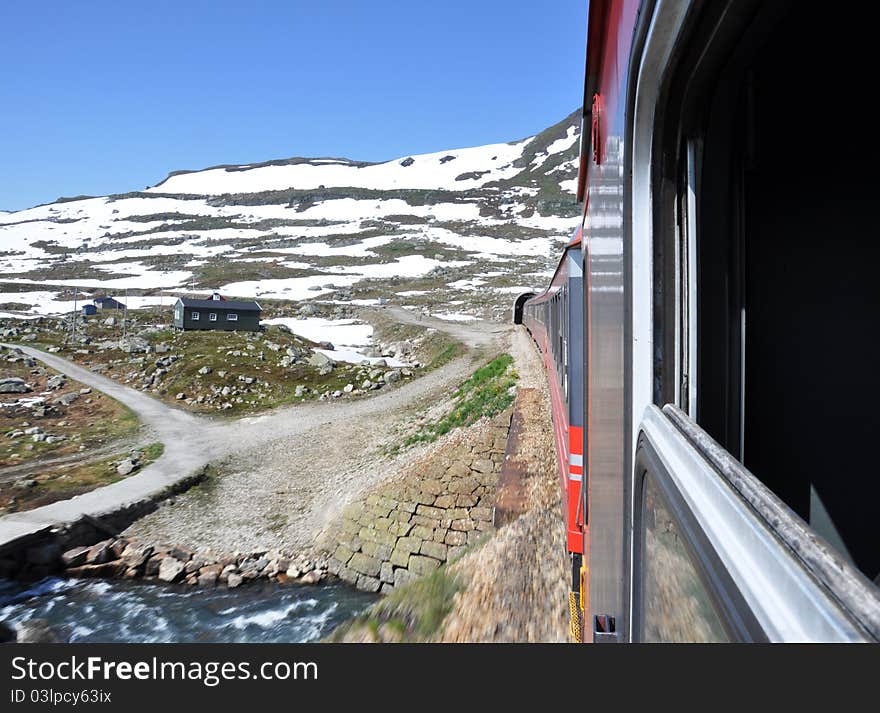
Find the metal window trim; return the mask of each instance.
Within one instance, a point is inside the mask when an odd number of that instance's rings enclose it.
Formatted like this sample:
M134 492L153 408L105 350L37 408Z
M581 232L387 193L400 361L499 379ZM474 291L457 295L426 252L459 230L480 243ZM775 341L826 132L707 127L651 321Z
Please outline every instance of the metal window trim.
M640 431L652 446L669 477L669 482L680 495L710 547L738 589L741 597L768 640L776 642L849 642L871 640L866 631L854 622L826 590L804 567L802 562L778 538L767 524L691 442L666 413L651 404L645 411Z
M632 641L641 641L644 592L644 492L648 474L652 477L659 495L670 513L675 519L691 562L711 600L715 611L730 641L767 642L767 638L749 607L709 541L683 496L676 488L670 474L662 464L661 458L651 442L642 435L639 440L635 470L635 503L634 524L637 535L634 542L634 556L636 577L633 583Z

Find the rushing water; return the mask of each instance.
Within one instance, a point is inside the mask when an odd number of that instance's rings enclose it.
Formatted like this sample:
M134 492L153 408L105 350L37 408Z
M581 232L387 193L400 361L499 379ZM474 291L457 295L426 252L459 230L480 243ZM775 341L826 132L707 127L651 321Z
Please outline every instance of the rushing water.
M317 640L329 634L337 625L367 608L376 598L338 584L315 587L271 584L254 584L230 590L220 589L208 590L123 581L86 580L50 578L29 584L0 580L0 620L13 625L32 619L45 619L61 638L73 642L304 642Z

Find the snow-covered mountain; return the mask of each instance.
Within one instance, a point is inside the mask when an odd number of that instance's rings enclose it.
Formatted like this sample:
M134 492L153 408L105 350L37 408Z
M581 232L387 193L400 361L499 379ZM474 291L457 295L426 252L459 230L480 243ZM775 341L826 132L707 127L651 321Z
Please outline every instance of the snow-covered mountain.
M77 197L0 216L0 312L44 314L69 310L72 288L112 294L128 290L131 307L168 300L168 294L217 289L230 296L303 300L316 298L363 304L383 298L409 306L425 306L439 314L501 316L515 291L544 284L577 221L578 208L574 200L579 132L579 111L539 134L519 141L403 157L379 164L335 158L294 158L247 165L219 166L197 171L177 171L146 191L100 197Z

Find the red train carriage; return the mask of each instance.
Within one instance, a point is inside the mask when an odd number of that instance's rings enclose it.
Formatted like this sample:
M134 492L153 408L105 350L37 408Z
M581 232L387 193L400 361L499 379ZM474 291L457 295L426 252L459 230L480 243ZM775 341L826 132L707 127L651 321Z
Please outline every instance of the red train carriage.
M584 362L583 320L583 282L580 231L565 249L548 289L526 301L522 311L522 321L540 347L549 381L553 422L561 487L564 495L567 535L567 547L571 562L573 612L581 609L580 599L583 588L583 558L586 530L585 498L583 493L584 473L583 447L584 435L583 371L571 366ZM578 639L580 628L576 618L573 632Z

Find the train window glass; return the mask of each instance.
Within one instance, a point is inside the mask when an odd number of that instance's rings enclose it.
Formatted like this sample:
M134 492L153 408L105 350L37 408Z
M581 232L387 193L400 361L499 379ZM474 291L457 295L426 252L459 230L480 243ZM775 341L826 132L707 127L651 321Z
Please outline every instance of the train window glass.
M652 476L645 475L642 507L642 539L641 638L642 642L689 642L700 643L725 642L729 639L711 597L700 576L682 536L679 526L659 491Z
M869 447L880 426L880 411L875 404L880 387L875 350L866 347L866 338L874 332L878 302L874 285L880 249L875 220L880 147L864 79L853 67L873 66L871 23L853 23L845 13L832 13L805 3L791 3L783 16L776 4L761 6L736 38L724 37L724 58L684 91L687 131L699 137L696 243L696 325L697 422L870 579L880 580L880 481L864 467ZM846 119L809 121L803 113L821 87L834 87L834 95L849 97ZM686 149L678 162L679 185L692 185ZM823 62L815 63L815 48L822 46Z

